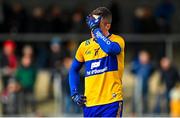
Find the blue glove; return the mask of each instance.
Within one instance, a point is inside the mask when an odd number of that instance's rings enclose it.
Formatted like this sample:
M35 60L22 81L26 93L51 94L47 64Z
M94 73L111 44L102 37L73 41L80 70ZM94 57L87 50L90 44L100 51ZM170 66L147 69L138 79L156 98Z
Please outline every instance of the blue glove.
M85 105L86 100L86 96L80 95L81 94L76 94L72 96L72 97L73 103L74 101L77 105L81 106Z
M87 24L92 31L96 29L97 28L99 28L100 20L101 22L101 17L98 17L96 20L95 18L91 16L87 16L86 21Z

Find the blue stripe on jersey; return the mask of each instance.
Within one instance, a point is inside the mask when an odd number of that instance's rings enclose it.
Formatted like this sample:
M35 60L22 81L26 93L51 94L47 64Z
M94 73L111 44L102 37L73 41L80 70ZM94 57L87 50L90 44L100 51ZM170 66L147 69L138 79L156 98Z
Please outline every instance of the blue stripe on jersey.
M114 71L118 70L118 64L116 55L109 55L109 56L94 60L86 61L85 64L86 69L85 74L86 77L89 76L100 74L105 73L103 72Z

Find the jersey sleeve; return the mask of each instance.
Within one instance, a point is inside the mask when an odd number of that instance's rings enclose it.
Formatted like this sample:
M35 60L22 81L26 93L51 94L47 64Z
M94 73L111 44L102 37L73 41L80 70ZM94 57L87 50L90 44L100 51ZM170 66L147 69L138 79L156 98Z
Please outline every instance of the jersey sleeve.
M82 62L84 62L83 47L83 43L82 42L76 52L75 59L76 57L77 61Z

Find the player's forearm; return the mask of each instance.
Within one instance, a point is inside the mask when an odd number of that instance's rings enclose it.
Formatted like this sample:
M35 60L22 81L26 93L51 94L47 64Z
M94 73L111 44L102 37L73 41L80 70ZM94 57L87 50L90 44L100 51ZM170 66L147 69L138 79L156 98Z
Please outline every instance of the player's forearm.
M79 72L83 64L83 63L80 62L75 59L74 59L72 63L72 65L70 69L69 76L69 81L71 96L73 96L73 95L78 93L78 87L80 83L80 76Z
M96 28L98 29L93 30L93 33L98 43L102 49L102 50L108 54L119 54L121 52L121 48L118 43L114 42L113 42L110 40L105 36L103 34L100 28Z

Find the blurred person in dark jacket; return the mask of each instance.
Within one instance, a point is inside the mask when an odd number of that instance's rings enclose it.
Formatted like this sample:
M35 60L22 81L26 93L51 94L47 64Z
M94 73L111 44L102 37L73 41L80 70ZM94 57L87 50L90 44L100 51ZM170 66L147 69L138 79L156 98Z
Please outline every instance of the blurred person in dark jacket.
M56 36L54 36L51 41L50 44L50 50L49 61L49 65L51 69L58 69L61 65L62 63L64 58L70 54L69 49L68 51L66 44L65 46L60 37Z
M50 10L50 22L52 33L64 33L68 31L69 29L69 20L67 18L66 13L62 11L62 10L58 5L54 5Z
M6 40L3 44L3 50L0 60L0 67L2 70L2 81L3 89L1 97L4 98L8 98L9 94L8 87L10 80L12 79L17 66L17 61L16 56L14 52L15 52L16 44L11 40ZM2 113L5 115L9 114L8 105L6 102L3 102L2 105Z
M36 80L37 71L35 66L34 66L32 62L32 58L28 56L23 56L21 60L21 64L18 68L16 72L15 78L18 83L20 87L20 90L18 94L19 98L19 107L21 107L21 112L26 113L27 113L28 106L31 106L32 112L35 112L35 103L34 92L34 88Z
M33 33L44 33L49 32L50 28L48 23L46 19L45 18L45 10L41 7L35 7L32 12L32 17L30 19L28 25L29 23L28 28L28 32Z
M64 55L64 50L61 49L61 39L58 37L53 37L53 38L50 43L50 52L49 61L50 67L51 69L55 69L60 68L57 66L61 66L59 65L63 63L62 62Z
M112 0L111 2L110 9L111 13L112 11L112 17L113 21L112 19L111 31L117 33L119 33L121 30L122 19L121 16L121 8L119 4L119 1L117 0Z
M152 13L152 11L150 7L146 5L138 7L137 7L134 12L133 26L134 26L133 28L136 34L137 33L157 33L157 25L155 19L155 18Z
M170 112L170 93L171 91L175 86L179 81L180 83L180 78L177 68L173 66L173 65L170 59L166 57L163 57L160 62L161 72L161 82L165 84L166 90L165 94L167 102L167 106L166 107L169 114Z
M51 77L51 81L50 85L51 85L50 89L51 87L50 91L52 91L48 93L50 93L50 95L49 97L53 97L57 96L54 94L53 96L52 88L59 88L55 86L59 86L60 82L61 82L60 71L61 65L62 67L63 60L66 54L67 54L65 48L63 51L62 48L61 40L60 38L55 36L56 37L53 37L50 43L50 47L49 62L49 68L50 66L52 76ZM54 92L57 90L53 90ZM58 81L58 85L57 83Z
M150 60L150 56L148 52L146 51L140 51L138 57L138 59L135 59L132 64L132 71L136 76L136 80L134 96L134 109L137 114L142 115L142 113L148 113L148 85L149 79L153 71L153 66Z
M72 22L71 26L72 24L71 29L70 31L74 33L82 33L87 32L86 28L87 30L86 25L84 21L85 17L84 19L84 15L83 11L84 11L82 7L79 7L79 9L78 7L72 15L72 19L71 24Z
M68 80L69 74L69 70L71 66L72 62L72 57L69 55L70 56L66 56L63 61L63 63L61 69L61 73L60 71L61 75L62 81L61 85L62 87L63 105L64 106L63 109L64 113L68 114L71 113L71 114L76 113L80 113L81 111L81 110L76 104L75 105L71 99L69 84L69 78ZM81 92L83 92L83 82L81 82L80 91ZM82 78L81 80L83 80Z
M170 33L171 31L172 19L173 15L175 12L175 5L173 4L173 0L162 0L161 2L157 7L155 11L156 22L157 22L159 32L162 33Z
M17 33L22 33L26 32L27 24L27 14L21 3L17 2L15 2L12 6L12 14L10 18L10 32Z
M4 33L9 31L9 26L10 28L9 24L11 13L12 13L10 8L5 2L5 0L0 0L0 33Z

